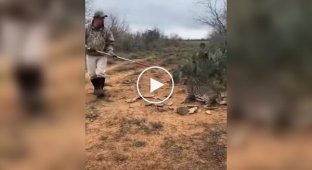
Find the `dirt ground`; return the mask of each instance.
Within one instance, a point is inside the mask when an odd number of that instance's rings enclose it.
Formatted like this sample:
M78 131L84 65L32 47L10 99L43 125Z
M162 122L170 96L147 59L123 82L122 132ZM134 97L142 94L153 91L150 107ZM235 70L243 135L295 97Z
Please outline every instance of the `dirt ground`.
M109 62L109 67L107 71L107 79L106 92L108 96L104 100L99 100L92 94L93 90L86 74L86 142L86 148L87 156L86 169L92 170L103 169L215 169L226 169L226 126L227 114L226 106L222 106L215 108L208 108L199 103L181 104L186 96L186 89L184 85L176 84L174 92L171 98L162 105L149 105L143 100L139 98L136 90L136 81L139 74L144 68L137 66L119 60ZM165 67L170 71L177 66L177 59L182 53L180 49L174 48L170 48L159 52L146 54L144 61L156 65ZM182 115L177 114L177 108L182 106L189 107L194 107L190 105L196 105L198 108L195 113ZM127 55L134 58L143 54L129 54ZM164 81L162 75L157 78Z

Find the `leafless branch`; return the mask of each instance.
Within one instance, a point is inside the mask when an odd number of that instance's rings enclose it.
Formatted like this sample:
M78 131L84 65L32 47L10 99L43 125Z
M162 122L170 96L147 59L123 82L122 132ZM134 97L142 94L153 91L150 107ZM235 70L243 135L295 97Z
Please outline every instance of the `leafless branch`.
M197 18L198 21L209 26L221 34L225 34L227 31L227 21L226 23L227 15L227 11L226 0L225 0L202 0L198 1L198 4L204 7L205 13ZM223 4L220 4L221 2L222 1Z
M85 18L88 23L88 19L89 21L92 16L93 10L92 4L93 6L93 0L85 0Z
M129 31L129 26L126 22L125 20L121 20L117 17L112 14L110 14L108 18L108 22L107 24L110 29L113 33L116 39L117 38L121 36L121 34L125 33Z

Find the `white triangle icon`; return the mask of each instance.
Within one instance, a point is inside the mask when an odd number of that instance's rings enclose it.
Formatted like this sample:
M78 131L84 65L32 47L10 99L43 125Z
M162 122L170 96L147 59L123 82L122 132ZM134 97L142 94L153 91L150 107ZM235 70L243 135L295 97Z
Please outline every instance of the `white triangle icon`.
M150 93L151 93L160 88L163 86L164 86L164 84L160 82L155 80L156 79L150 78Z

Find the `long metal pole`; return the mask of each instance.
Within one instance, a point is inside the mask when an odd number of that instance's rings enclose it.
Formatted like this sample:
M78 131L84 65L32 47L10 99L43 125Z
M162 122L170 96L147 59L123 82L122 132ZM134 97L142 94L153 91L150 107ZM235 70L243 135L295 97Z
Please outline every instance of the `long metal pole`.
M136 61L122 57L118 56L117 55L104 52L103 51L95 50L97 52L101 54L106 55L113 57L115 57L119 59L123 60L136 64L146 67L151 67L151 65L149 65L149 64ZM86 46L87 49L91 49L90 48Z

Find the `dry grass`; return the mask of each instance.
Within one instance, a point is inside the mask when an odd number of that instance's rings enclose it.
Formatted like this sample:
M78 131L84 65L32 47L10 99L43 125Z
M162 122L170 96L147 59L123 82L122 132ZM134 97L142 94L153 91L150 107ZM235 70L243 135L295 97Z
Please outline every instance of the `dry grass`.
M94 121L99 115L99 113L94 104L89 104L91 105L87 105L86 111L86 115L85 116L87 120L87 122L92 121Z
M136 79L137 75L142 71L142 67L132 66L127 67L128 63L119 63L115 65L110 65L111 69L109 72L110 75L109 82L115 85L109 88L109 93L111 93L111 102L104 101L90 102L94 97L87 94L87 114L91 111L98 114L94 121L90 122L86 129L87 162L86 169L131 169L226 169L226 143L225 139L226 133L225 127L226 121L226 109L223 108L212 110L210 115L206 114L205 106L200 106L199 110L196 114L180 116L174 109L168 109L160 111L152 107L146 106L142 100L136 101L139 105L136 107L130 107L124 100L135 98L137 94L134 87L135 83L128 83ZM174 47L130 55L147 57L145 62L155 65L159 65L159 63L168 64L167 69L174 69L180 59L189 57L194 47L186 42L183 47ZM175 88L176 93L169 100L173 102L172 107L176 107L186 106L181 104L185 97L186 93L184 86L178 84ZM127 70L131 70L131 75Z

